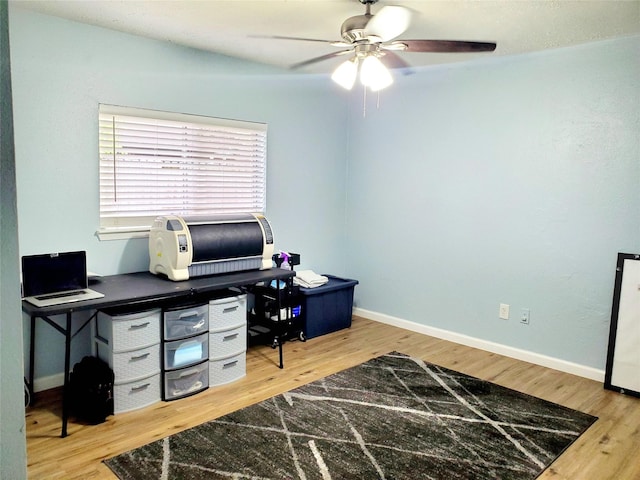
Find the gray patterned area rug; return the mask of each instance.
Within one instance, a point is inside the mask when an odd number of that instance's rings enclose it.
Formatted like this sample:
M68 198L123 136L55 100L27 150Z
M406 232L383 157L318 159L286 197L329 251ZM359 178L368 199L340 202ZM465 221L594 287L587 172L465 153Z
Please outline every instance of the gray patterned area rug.
M389 480L446 479L534 479L598 418L413 358L393 352L209 422L104 461L120 479L245 479L264 480L295 479L308 480L385 479Z

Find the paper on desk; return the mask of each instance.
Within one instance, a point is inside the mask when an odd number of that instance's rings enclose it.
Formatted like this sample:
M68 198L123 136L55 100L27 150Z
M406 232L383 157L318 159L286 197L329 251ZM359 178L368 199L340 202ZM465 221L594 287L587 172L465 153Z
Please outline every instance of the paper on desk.
M302 270L296 272L296 275L293 279L294 284L306 288L313 288L321 286L328 282L328 278L326 276L320 275L316 273L311 270Z

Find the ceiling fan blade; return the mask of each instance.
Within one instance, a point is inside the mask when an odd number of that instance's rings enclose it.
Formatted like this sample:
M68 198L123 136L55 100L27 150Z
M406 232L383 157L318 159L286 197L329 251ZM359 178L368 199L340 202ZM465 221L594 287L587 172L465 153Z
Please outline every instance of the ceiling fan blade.
M367 35L372 35L378 37L384 42L391 40L404 32L409 26L411 15L411 11L405 7L397 6L385 6L367 23L366 28Z
M312 38L296 37L283 36L275 35L249 35L250 38L276 39L287 40L305 41L314 42L319 42L327 44L333 43L335 41L330 40L316 39Z
M470 52L487 52L494 51L496 47L496 43L467 41L445 40L398 40L384 46L392 50L408 52L436 52L447 53ZM405 48L401 47L405 44Z
M403 74L409 74L414 73L412 69L410 64L408 63L398 55L393 52L389 51L385 51L383 56L380 57L380 61L389 69L403 69Z
M347 49L313 58L305 61L294 64L290 66L291 69L295 69L303 67L311 64L330 59L334 57L345 55L349 53L353 52L353 49Z

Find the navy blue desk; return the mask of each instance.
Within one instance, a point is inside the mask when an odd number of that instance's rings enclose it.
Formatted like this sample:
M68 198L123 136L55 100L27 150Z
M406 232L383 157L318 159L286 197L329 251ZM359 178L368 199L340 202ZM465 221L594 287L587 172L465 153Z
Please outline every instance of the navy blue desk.
M296 272L277 268L272 269L246 271L202 277L176 282L145 272L107 276L90 285L92 289L104 294L103 298L49 307L37 307L25 301L22 302L22 310L31 318L29 382L28 386L32 399L35 364L35 343L36 319L41 318L65 337L65 364L63 392L62 431L60 437L67 437L68 406L68 388L70 368L71 341L95 316L97 311L114 307L129 306L133 308L159 306L165 303L174 303L198 296L214 296L217 291L254 285L262 282L269 283L274 280L285 280L294 277ZM93 315L74 332L72 330L72 319L74 312L93 311ZM55 315L66 315L66 322L64 328L50 318ZM282 365L282 348L280 344L280 356Z

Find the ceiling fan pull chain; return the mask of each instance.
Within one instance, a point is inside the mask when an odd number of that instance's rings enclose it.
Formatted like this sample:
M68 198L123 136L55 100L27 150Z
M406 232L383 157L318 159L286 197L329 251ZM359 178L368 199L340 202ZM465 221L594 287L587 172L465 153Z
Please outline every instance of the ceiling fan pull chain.
M366 118L366 94L367 90L365 86L363 86L363 118Z

